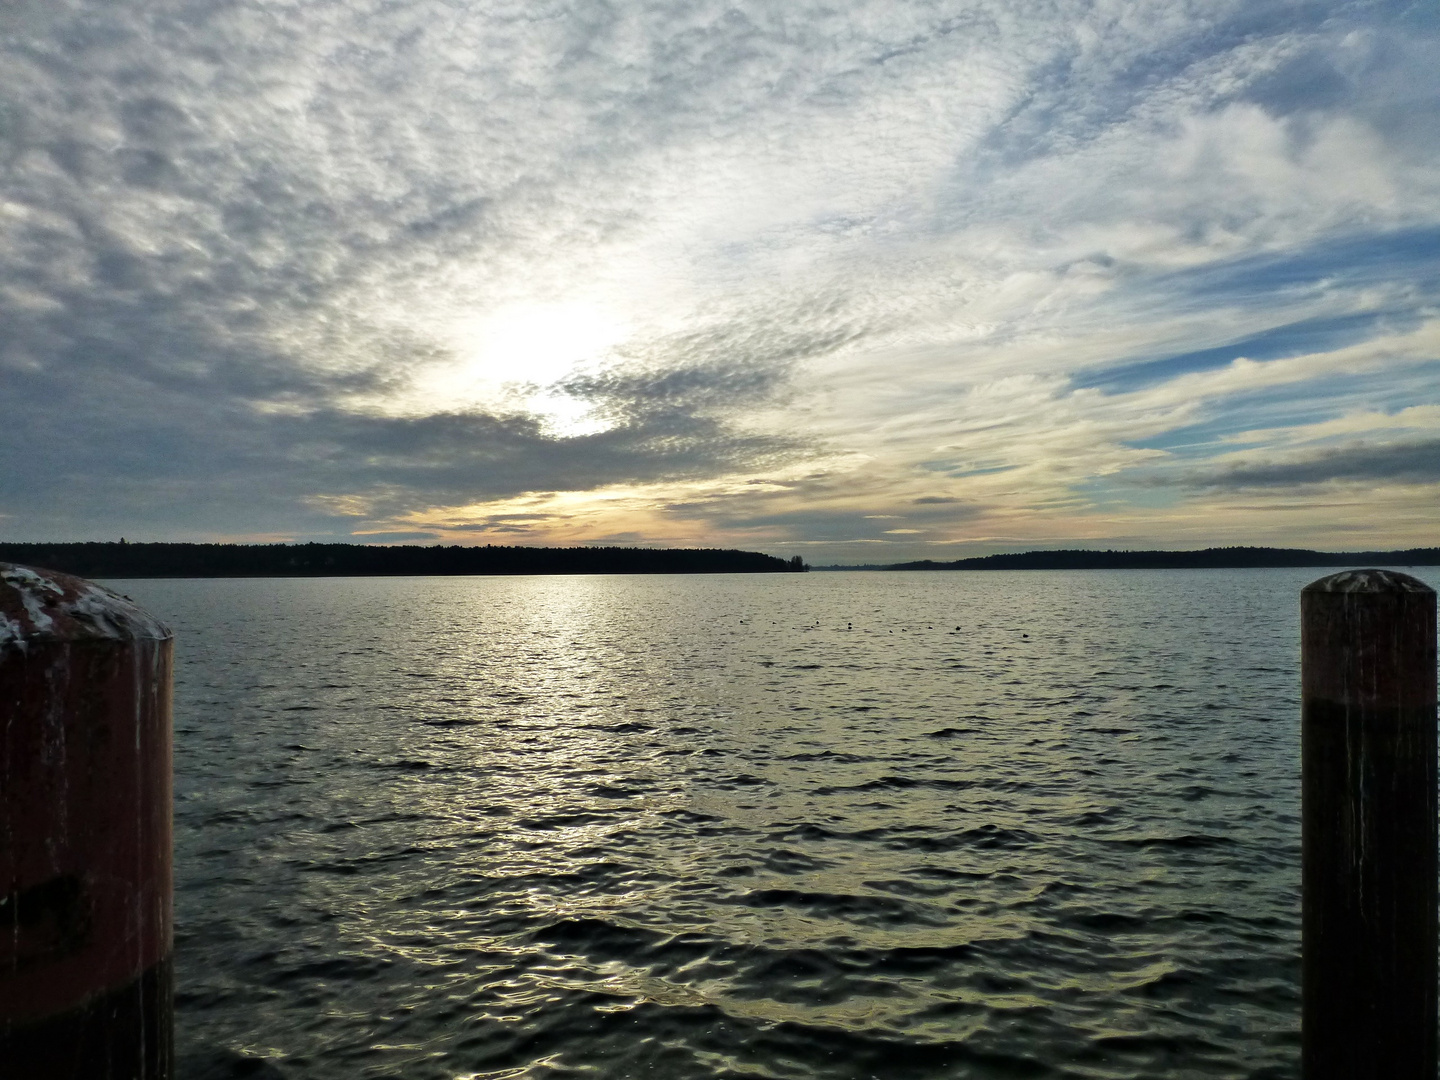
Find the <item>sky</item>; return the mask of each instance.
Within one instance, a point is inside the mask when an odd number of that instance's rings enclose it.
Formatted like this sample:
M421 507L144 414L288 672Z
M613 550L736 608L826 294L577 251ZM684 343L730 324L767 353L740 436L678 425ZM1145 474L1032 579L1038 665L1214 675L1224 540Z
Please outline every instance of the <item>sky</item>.
M1440 4L1253 0L826 0L5 0L0 3L0 540L88 539L725 546L831 563L877 563L1053 547L1179 548L1250 544L1352 549L1440 545Z

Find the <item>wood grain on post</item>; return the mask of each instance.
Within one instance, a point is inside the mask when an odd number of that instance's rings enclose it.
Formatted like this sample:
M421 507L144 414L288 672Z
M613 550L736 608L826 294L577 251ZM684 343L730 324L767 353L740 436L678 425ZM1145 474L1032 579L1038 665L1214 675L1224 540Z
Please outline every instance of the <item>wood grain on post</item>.
M171 773L171 678L173 641L169 630L126 599L92 583L57 573L0 563L0 1078L18 1080L169 1080L173 1073Z
M1305 1080L1435 1080L1437 1057L1437 876L1436 595L1430 587L1409 575L1383 570L1359 570L1330 575L1302 591L1302 1071Z

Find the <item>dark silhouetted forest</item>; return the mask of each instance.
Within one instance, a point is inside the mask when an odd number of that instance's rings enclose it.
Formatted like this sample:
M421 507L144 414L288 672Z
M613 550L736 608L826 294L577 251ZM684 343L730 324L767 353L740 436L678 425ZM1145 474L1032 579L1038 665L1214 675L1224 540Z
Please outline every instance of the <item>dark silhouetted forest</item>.
M431 576L454 575L753 573L804 571L803 561L738 550L607 547L546 548L494 546L375 546L336 543L268 544L127 543L122 541L71 543L0 543L0 561L25 564L91 578L333 576Z
M897 564L887 568L894 570L1140 569L1221 568L1440 565L1440 548L1417 548L1389 551L1325 552L1302 549L1235 546L1186 551L1055 550L993 555L946 562L922 561Z

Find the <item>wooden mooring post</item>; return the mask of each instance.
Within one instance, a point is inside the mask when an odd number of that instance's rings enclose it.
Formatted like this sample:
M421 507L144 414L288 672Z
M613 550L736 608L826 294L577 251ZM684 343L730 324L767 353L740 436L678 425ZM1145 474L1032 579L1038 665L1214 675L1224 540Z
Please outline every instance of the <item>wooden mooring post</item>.
M131 602L90 582L46 571L0 563L0 1078L7 1080L170 1080L173 1074L171 815L171 684L173 641L169 630Z
M1304 1080L1435 1080L1437 1061L1437 831L1436 594L1410 575L1381 570L1358 570L1334 574L1311 584L1302 591L1302 1072Z

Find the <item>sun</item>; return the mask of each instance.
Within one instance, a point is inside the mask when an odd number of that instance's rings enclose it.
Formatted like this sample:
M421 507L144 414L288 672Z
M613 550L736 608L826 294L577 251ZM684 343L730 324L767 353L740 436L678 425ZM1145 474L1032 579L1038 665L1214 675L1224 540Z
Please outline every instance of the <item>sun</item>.
M417 390L433 407L447 409L495 407L518 408L541 418L549 435L571 437L604 431L610 424L593 415L591 404L566 393L555 385L571 374L600 365L613 350L630 336L631 327L610 309L587 301L515 302L484 313L457 318L446 335L451 360L431 368L418 379Z
M549 385L580 366L598 360L626 338L628 327L609 310L584 302L526 303L507 306L479 317L462 320L455 333L462 366L472 375L501 383Z

